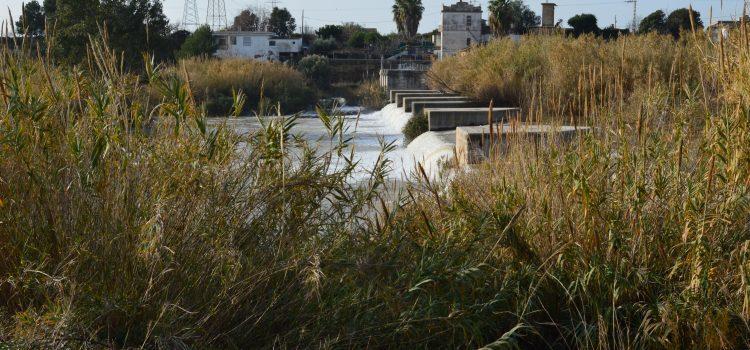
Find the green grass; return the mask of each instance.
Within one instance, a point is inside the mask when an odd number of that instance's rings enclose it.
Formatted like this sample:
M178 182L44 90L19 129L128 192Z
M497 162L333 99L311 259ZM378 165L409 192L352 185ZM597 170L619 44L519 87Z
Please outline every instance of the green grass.
M52 66L33 54L4 52L0 56L0 300L0 347L25 348L389 348L667 348L745 348L750 340L750 112L750 50L745 32L734 32L730 42L712 45L699 37L676 44L669 39L646 62L680 62L666 74L633 65L606 68L650 72L644 79L604 79L600 89L575 89L571 99L558 99L551 75L566 70L588 72L569 84L601 83L599 56L611 62L624 62L648 39L656 44L665 37L631 38L590 48L584 39L542 38L579 50L584 70L563 61L548 71L533 53L518 58L540 72L528 85L543 87L529 105L531 118L563 118L543 112L584 101L585 112L573 117L597 130L567 145L550 146L515 137L491 161L446 183L416 177L392 203L382 187L388 162L383 158L363 186L347 182L353 170L343 118L323 115L334 150L322 151L289 133L293 120L266 120L260 132L240 137L224 126L207 127L204 113L191 97L192 86L170 70L152 66L143 78L120 72L115 53L94 46L88 69ZM463 68L487 62L474 51L452 61ZM503 76L503 66L483 65L486 76ZM243 110L243 93L232 100L237 115ZM691 53L677 61L673 49Z

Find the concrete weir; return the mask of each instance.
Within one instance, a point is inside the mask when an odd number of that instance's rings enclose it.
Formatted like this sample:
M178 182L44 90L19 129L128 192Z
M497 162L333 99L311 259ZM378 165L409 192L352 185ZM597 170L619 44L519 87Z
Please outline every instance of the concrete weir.
M445 94L438 92L414 92L412 93L396 93L396 101L397 107L402 108L404 107L404 101L406 98L423 97L434 97L445 96Z
M395 89L397 90L391 90L387 93L389 94L389 99L390 103L396 103L396 95L400 93L438 93L438 91L434 90L427 90L421 89L423 90L411 89L412 90L406 89L401 90Z
M424 101L420 100L411 103L412 107L412 112L414 115L423 114L425 109L446 108L466 108L481 107L480 104L469 100L440 101Z
M488 158L492 147L502 149L507 142L509 136L515 135L528 138L536 142L568 142L581 133L588 133L592 128L586 127L539 125L508 124L502 125L486 125L478 126L458 127L455 134L456 138L456 155L458 163L462 165L477 164ZM492 132L489 130L492 126Z
M455 129L462 126L476 126L489 124L490 118L490 112L489 108L429 108L424 110L428 120L429 131L438 131ZM518 108L492 108L491 119L491 123L502 123L514 118L519 118L521 110Z
M455 101L469 101L466 97L462 96L448 95L435 95L437 96L419 97L404 97L403 107L406 112L413 112L413 104L416 102L422 102Z

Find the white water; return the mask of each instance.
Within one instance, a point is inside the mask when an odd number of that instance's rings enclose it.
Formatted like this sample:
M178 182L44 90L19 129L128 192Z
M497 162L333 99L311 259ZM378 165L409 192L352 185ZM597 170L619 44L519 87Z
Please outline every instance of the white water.
M404 142L404 136L401 131L411 117L411 113L407 113L393 104L389 104L380 111L361 114L357 120L356 115L345 117L353 137L352 146L355 152L355 160L359 163L354 175L354 181L363 181L368 179L369 173L377 162L381 154L381 140L386 143L393 143L395 150L386 154L386 158L391 161L389 178L395 180L406 180L416 173L415 169L417 162L421 163L430 177L436 177L439 172L441 162L452 157L454 146L450 135L443 133L427 133L414 140L406 148ZM321 147L326 147L319 141L327 139L327 132L321 121L317 118L300 118L292 132L301 135L313 145L317 144ZM260 126L256 118L251 117L245 118L215 118L210 121L214 124L226 123L240 133L245 134L257 130ZM352 107L347 110L354 110L358 107Z

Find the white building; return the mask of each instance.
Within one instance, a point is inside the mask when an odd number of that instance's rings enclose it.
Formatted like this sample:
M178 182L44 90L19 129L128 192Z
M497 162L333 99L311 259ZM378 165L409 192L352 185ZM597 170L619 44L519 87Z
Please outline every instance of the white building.
M215 55L222 58L237 57L248 58L267 61L283 61L301 53L303 47L302 42L302 38L276 38L273 33L269 32L233 31L223 31L219 32L215 32L213 36L218 48Z
M483 32L483 23L481 6L475 6L462 0L450 6L443 6L442 13L442 20L439 29L439 47L438 56L440 59L452 56L463 50L468 48L473 45L486 42L488 38Z

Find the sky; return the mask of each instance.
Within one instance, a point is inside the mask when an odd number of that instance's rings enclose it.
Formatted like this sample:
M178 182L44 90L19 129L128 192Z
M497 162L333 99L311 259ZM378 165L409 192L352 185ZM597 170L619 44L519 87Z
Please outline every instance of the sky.
M304 25L314 29L327 24L340 24L346 22L355 22L367 27L376 28L382 33L389 33L395 31L391 13L392 0L277 0L278 7L287 7L300 25L304 9ZM633 6L623 0L550 0L557 3L556 20L563 19L565 23L569 17L581 13L591 13L597 16L601 28L616 23L618 27L625 28L632 22ZM700 12L704 23L709 24L709 13L713 14L714 21L736 19L742 14L744 0L638 0L637 15L641 18L658 9L664 10L667 14L673 10L691 5ZM423 0L425 11L420 27L421 32L431 31L439 26L441 6L459 1L457 0ZM225 0L229 22L242 9L248 6L271 6L272 0ZM185 0L162 0L167 15L173 24L179 24L182 20L183 8ZM8 9L18 18L23 0L0 0L1 18L7 18ZM541 0L525 0L528 6L541 16ZM205 16L208 0L196 0L201 14L201 20L205 20ZM486 11L488 0L475 0L474 3L481 5L487 18Z

